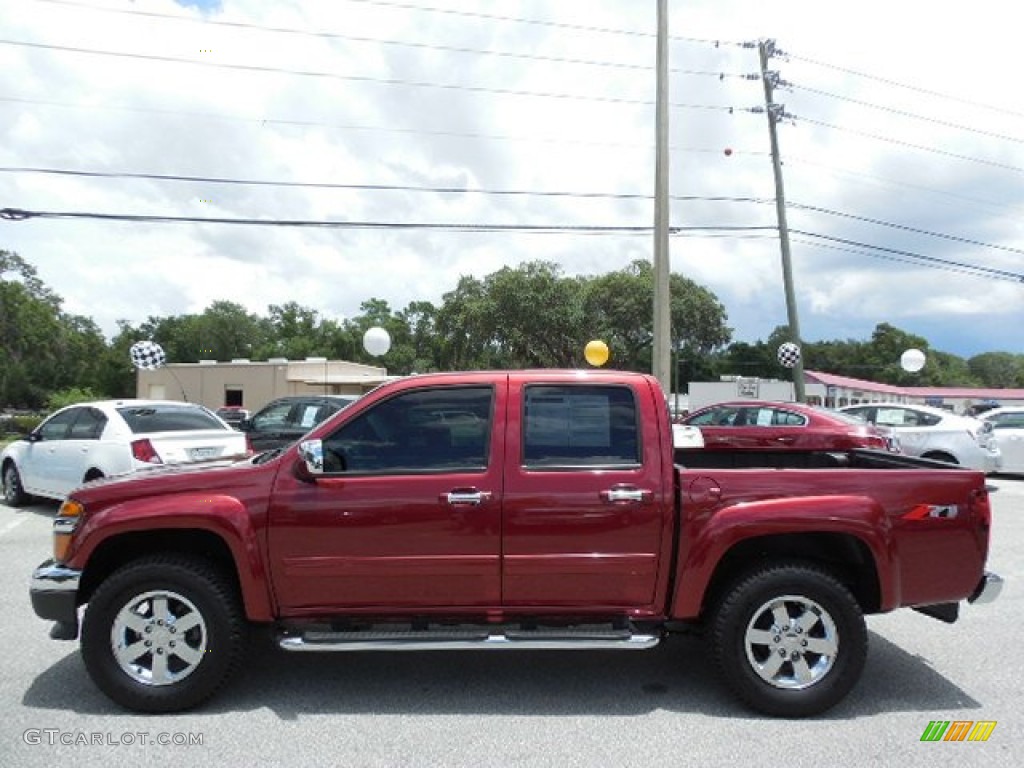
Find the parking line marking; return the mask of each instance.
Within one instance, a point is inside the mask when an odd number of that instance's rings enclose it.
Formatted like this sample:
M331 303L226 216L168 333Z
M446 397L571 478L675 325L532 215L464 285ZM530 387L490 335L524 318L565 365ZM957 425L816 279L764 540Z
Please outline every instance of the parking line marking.
M0 530L0 537L1 537L8 533L18 526L22 524L28 518L24 517L16 519L9 523Z

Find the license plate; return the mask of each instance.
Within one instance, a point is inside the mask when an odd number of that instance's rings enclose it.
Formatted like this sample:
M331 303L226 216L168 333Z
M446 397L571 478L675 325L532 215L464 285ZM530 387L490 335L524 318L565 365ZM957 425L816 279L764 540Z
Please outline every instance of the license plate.
M218 454L218 450L213 447L204 447L200 448L195 448L190 450L189 455L192 460L200 460L214 457Z

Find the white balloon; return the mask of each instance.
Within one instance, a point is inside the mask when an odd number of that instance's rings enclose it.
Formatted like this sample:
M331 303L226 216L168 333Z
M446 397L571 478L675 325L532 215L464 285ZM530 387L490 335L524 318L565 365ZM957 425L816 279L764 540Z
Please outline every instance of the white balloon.
M909 348L901 356L900 361L901 367L908 372L918 372L924 367L926 360L926 356L921 350L914 348Z
M389 351L391 344L391 339L389 333L382 327L376 326L370 328L364 333L363 340L364 349L371 355L376 356L381 356L385 354Z

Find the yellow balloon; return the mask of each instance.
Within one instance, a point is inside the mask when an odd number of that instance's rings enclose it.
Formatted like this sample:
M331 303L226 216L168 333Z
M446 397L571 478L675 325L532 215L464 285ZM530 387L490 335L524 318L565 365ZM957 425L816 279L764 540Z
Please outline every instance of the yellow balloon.
M586 344L584 352L586 361L592 366L599 367L605 364L609 358L609 350L607 345L602 340L593 340Z

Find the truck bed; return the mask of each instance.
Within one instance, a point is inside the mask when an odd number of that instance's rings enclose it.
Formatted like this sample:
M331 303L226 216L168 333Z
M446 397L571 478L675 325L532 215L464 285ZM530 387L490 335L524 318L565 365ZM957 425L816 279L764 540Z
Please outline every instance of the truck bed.
M949 463L881 451L865 449L856 449L849 451L728 451L697 449L676 449L674 455L675 463L682 468L699 469L739 469L750 468L801 469L849 467L863 469L967 469Z

